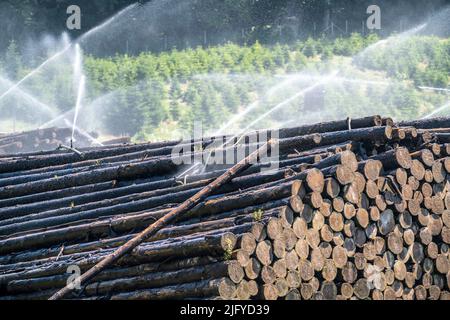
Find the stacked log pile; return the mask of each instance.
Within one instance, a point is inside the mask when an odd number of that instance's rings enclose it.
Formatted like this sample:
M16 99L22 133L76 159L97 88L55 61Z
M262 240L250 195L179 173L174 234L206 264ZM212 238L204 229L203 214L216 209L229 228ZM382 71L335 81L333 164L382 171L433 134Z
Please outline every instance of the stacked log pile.
M53 127L51 128L40 129L11 134L0 134L0 154L9 154L40 151L45 150L53 150L62 145L69 145L72 134L72 129L68 128L59 128ZM76 137L76 144L80 147L85 147L91 145L91 142L84 136L77 134Z
M450 123L449 118L394 124L390 118L375 117L337 121L279 130L280 157L271 171L261 171L268 163L253 165L179 219L148 239L129 254L66 297L73 299L449 299L450 263L448 246L450 242L450 200L448 177L450 170L450 147L442 140ZM76 271L86 271L135 235L197 192L227 170L227 166L209 166L201 173L179 176L190 165L176 165L171 154L174 146L182 144L190 153L180 156L187 159L199 154L208 155L204 149L218 137L201 140L202 150L198 150L196 141L175 141L85 149L82 153L62 152L0 157L0 299L46 299L66 285ZM236 152L249 147L247 139L237 139L226 150Z

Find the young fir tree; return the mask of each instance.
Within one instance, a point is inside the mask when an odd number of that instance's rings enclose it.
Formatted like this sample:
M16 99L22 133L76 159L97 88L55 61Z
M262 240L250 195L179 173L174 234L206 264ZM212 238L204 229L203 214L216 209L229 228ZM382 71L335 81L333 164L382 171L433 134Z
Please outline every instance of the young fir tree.
M11 40L6 51L4 59L4 68L7 74L7 76L11 79L16 79L22 67L22 63L20 54L17 43L16 44L15 40Z

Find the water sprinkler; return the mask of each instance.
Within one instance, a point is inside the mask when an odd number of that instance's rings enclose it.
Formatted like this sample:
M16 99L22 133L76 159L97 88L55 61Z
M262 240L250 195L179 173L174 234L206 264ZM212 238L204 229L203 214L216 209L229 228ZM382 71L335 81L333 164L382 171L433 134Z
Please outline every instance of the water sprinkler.
M58 146L57 150L67 150L73 152L81 157L85 156L84 155L83 152L82 152L78 150L72 146L72 139L70 142L70 146L68 146L61 144Z

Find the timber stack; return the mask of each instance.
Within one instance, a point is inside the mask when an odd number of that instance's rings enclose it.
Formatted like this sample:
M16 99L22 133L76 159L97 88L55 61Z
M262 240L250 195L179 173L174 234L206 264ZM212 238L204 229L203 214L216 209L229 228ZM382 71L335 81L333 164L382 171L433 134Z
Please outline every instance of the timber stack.
M162 229L87 283L75 288L65 299L291 299L295 300L324 299L450 299L450 192L450 117L395 123L390 118L372 117L329 122L278 130L279 156L251 166L186 213ZM192 166L184 161L174 161L173 147L188 149L178 160L210 155L206 149L219 137L212 137L197 141L170 141L83 149L77 153L69 151L27 153L0 157L0 299L47 299L73 279L75 274L86 271L150 225L207 186L230 167L223 165L208 165L199 173L180 174ZM238 153L251 147L253 139L234 139L231 144L215 149L216 154L224 151Z
M57 148L61 145L70 145L70 141L72 134L72 129L68 128L62 128L53 127L49 128L40 129L10 134L0 134L0 155L9 154L30 152L50 150L53 150ZM91 145L91 141L83 135L77 133L75 138L76 140L76 145L80 147L86 147Z

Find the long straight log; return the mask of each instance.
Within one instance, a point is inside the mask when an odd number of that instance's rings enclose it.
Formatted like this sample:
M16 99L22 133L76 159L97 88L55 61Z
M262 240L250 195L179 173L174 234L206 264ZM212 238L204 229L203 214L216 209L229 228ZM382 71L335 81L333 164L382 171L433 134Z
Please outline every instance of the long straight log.
M404 121L397 123L398 126L407 126L414 127L418 129L422 129L443 128L449 128L450 126L450 117L437 117L433 118L430 118L418 120Z
M130 152L139 151L146 149L151 149L160 148L166 146L171 146L176 145L182 142L182 140L172 140L174 141L151 142L137 144L115 145L109 145L89 147L77 147L77 150L87 155L88 151L106 151L110 153L104 153L104 157L116 155L122 153ZM55 150L37 151L31 152L13 153L0 155L0 160L18 160L22 158L28 158L32 157L36 158L45 156L49 156L61 154L72 154L72 152L68 150L64 149L59 149Z
M388 126L384 127L374 127L351 130L333 132L329 132L321 134L321 144L328 145L341 143L349 140L354 141L364 141L368 140L373 142L376 141L384 142L392 139L392 128Z
M50 200L54 199L86 194L95 193L101 191L108 190L113 188L119 184L116 180L112 180L114 181L100 182L102 183L83 185L83 186L67 188L58 190L55 190L51 192L45 192L32 194L28 194L23 196L6 199L0 199L0 208L5 208L18 205Z
M109 299L116 300L127 300L150 299L158 300L192 298L201 298L220 295L219 289L223 281L226 281L226 276L221 278L204 280L193 282L173 285L150 289L143 289L135 291L120 293L112 295ZM0 297L0 300L14 300L18 298L25 300L41 300L49 298L51 294L52 290L46 290L31 294L24 294L16 296L8 296ZM80 299L75 295L67 297L70 299ZM107 298L100 296L95 296L95 300Z
M112 295L110 300L130 300L155 299L159 300L166 299L182 299L188 297L198 298L211 296L212 295L219 295L219 291L220 284L227 278L220 278L222 279L207 280L186 284L176 285L153 289L146 289Z
M22 184L36 181L43 180L55 177L62 177L66 175L74 174L78 173L111 167L116 167L120 165L124 165L128 164L139 163L143 159L138 159L136 160L127 160L111 163L101 163L100 161L96 161L91 165L77 167L75 164L69 164L67 169L55 170L47 167L42 170L42 172L31 172L27 171L23 172L15 172L10 174L6 174L2 177L0 177L0 187Z
M285 129L286 134L295 135L303 135L315 133L323 133L327 132L348 130L349 128L354 129L366 128L371 127L377 127L382 125L381 117L377 115L375 116L371 116L360 118L332 121L303 126L289 129Z

